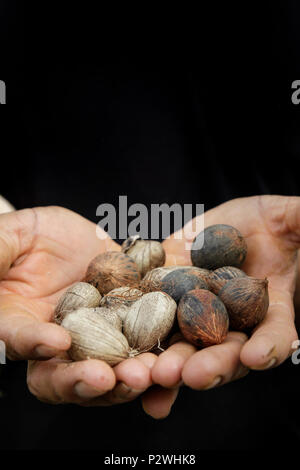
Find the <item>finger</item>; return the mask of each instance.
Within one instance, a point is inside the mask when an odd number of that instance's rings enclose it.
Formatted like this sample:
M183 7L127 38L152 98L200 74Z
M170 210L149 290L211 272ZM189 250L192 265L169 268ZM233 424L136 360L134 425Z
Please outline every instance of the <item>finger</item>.
M293 351L292 346L293 342L298 338L294 322L294 309L291 295L287 292L282 292L278 290L270 290L270 303L268 312L264 320L256 329L249 340L242 349L240 358L242 363L249 368L257 370L264 370L278 365L284 361Z
M155 419L162 419L167 417L170 413L172 407L176 399L179 392L179 387L175 389L165 389L157 385L146 391L142 396L142 406L145 412L146 413L151 416Z
M7 356L11 359L38 359L54 357L60 352L69 349L71 342L70 336L66 330L56 324L42 321L28 310L34 308L30 305L31 301L23 298L17 295L7 294L0 297L0 339L6 343Z
M53 403L75 403L79 404L106 393L114 387L116 382L116 378L112 368L103 361L94 360L90 360L74 362L67 362L56 358L45 362L35 361L29 362L28 369L27 381L29 389L38 399Z
M169 347L166 351L160 354L152 370L152 378L153 382L162 386L166 388L172 388L178 386L181 380L181 376L183 367L186 361L195 353L196 349L194 346L184 341L180 341Z
M144 353L137 357L125 360L116 366L114 368L117 384L114 389L110 391L103 396L87 403L88 406L109 406L117 404L120 404L134 400L152 385L151 372L151 368L157 358L154 354L148 353Z
M212 346L197 352L185 363L182 373L182 378L184 383L193 389L200 390L204 390L212 388L218 385L226 383L233 379L237 379L237 374L241 373L240 370L240 352L247 339L246 335L242 333L230 332L223 343L219 345Z

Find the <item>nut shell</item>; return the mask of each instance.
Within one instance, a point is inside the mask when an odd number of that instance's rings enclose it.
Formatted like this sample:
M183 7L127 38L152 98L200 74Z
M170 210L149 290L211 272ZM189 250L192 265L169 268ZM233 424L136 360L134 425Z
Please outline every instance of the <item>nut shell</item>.
M138 236L134 236L128 238L122 245L122 251L131 257L137 265L142 277L149 271L155 268L162 266L165 262L166 257L165 252L161 243L157 241L147 240L143 240Z
M208 279L209 289L217 295L221 288L229 281L235 278L247 277L246 273L238 268L231 266L226 266L217 269L211 272Z
M109 308L103 307L99 307L95 308L90 310L92 310L103 318L107 321L114 327L118 330L122 332L122 319L119 315L117 309L114 310Z
M245 241L240 232L235 228L231 226L222 224L216 224L208 227L204 229L204 244L202 248L198 249L196 248L198 240L203 238L203 232L200 233L194 240L191 251L191 258L193 265L210 270L214 270L220 267L227 266L234 266L240 268L245 260L247 253L247 246Z
M254 328L259 323L263 320L267 312L269 304L268 285L268 279L258 279L251 277L234 278L223 286L218 295L226 306L230 320L230 326L232 330L242 331Z
M84 360L92 358L102 360L113 366L134 354L131 350L125 336L97 313L91 309L80 309L66 315L62 322L62 326L70 333L72 340L71 348L68 351L71 358L76 361Z
M158 282L162 280L168 273L179 268L178 266L169 266L165 267L160 267L153 269L150 271L148 271L141 282L142 283L145 281L151 281Z
M77 282L68 288L64 293L59 300L54 312L54 321L59 324L60 324L67 312L78 309L82 307L92 308L100 305L101 295L97 289L89 283L81 282Z
M114 289L108 293L102 298L100 302L100 306L110 307L113 308L119 306L126 306L126 307L130 306L143 295L143 292L138 289L129 287L119 287L121 288Z
M143 296L143 292L138 289L133 288L129 287L120 287L109 292L101 299L100 306L107 307L107 308L115 310L120 318L124 320L128 312L128 308L135 302Z
M178 269L171 272L161 280L161 290L169 295L178 303L183 295L192 290L197 289L208 289L207 283L201 278L196 275L191 271L184 269Z
M123 324L123 331L131 347L141 352L149 351L163 341L169 333L174 323L177 305L174 300L164 292L153 292L144 295L130 307Z
M104 295L116 288L123 286L133 286L139 283L140 278L140 274L137 266L131 257L127 256L125 253L114 251L109 251L101 254L95 257L88 266L84 281L89 283L96 287L102 295Z
M229 320L225 305L215 294L207 290L197 289L186 293L180 300L177 313L178 323L183 336L191 343L198 347L202 348L222 343L227 335L229 324Z

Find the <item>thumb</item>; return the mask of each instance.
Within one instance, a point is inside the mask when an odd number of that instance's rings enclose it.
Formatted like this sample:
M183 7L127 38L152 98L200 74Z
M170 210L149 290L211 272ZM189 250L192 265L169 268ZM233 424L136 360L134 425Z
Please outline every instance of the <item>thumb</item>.
M7 357L12 360L37 359L41 359L50 358L56 356L62 352L68 350L71 344L71 340L70 336L64 328L58 325L42 320L32 312L40 307L38 303L15 294L8 294L0 296L0 339L5 343L6 353Z
M67 350L70 346L71 339L67 332L61 327L43 320L41 314L52 307L37 300L25 298L17 294L0 291L0 338L5 344L7 356L11 359L33 359L51 357L56 355L63 350ZM30 250L34 243L38 221L34 209L26 209L19 211L0 215L0 279L3 279L13 264Z

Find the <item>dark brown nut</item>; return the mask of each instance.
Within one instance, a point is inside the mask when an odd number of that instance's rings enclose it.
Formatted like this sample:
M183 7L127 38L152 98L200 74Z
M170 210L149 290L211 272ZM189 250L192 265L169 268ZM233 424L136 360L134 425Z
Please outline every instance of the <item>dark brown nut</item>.
M189 272L184 269L178 269L171 272L161 280L161 290L169 295L178 303L183 295L192 290L197 289L208 289L207 283L201 278Z
M84 281L94 285L102 295L104 295L116 288L123 286L134 286L138 284L140 280L140 274L137 266L131 258L122 252L110 251L96 256L91 262L88 267Z
M206 282L207 285L208 283L209 278L210 274L210 271L207 269L201 268L194 266L187 266L180 268L184 270L188 273L194 275L199 278Z
M205 269L200 268L193 266L185 266L175 265L177 266L172 266L156 268L148 272L142 280L140 284L140 289L145 292L157 291L161 289L161 283L162 279L166 277L169 273L178 270L184 270L202 279L207 283L209 277L210 271Z
M221 343L223 342L228 332L229 320L225 305L215 294L207 290L197 289L186 293L181 299L178 306L177 315L179 327L184 337L191 343L198 347L202 348Z
M217 295L221 288L229 281L235 278L247 277L246 273L238 268L231 266L226 266L217 269L211 272L208 279L208 283L211 291Z
M250 277L234 278L225 284L225 286L220 290L218 295L225 305L227 309L230 320L230 328L238 331L242 331L254 328L259 323L263 320L267 312L269 304L268 287L268 279L263 280Z
M142 239L137 235L128 238L122 245L122 251L131 257L137 265L142 277L149 271L155 268L163 266L166 257L165 252L161 243L157 241L147 240Z
M220 267L229 266L241 267L247 255L247 246L245 241L240 232L235 228L229 225L217 224L208 227L195 238L191 250L191 258L193 265L210 270L214 270ZM202 238L204 234L204 243L202 248L197 249L197 245Z
M60 324L67 312L78 309L82 307L92 308L100 305L101 295L97 289L89 283L81 282L77 282L68 288L61 297L55 309L54 316L54 321L59 324Z

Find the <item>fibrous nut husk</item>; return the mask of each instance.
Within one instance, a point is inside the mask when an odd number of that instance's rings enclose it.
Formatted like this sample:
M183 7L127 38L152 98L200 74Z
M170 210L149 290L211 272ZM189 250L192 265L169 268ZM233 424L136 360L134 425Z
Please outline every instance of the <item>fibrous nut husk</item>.
M125 253L114 251L109 251L96 256L89 264L84 281L94 285L102 295L104 295L116 288L123 286L135 286L140 280L140 274L137 266L131 257L127 256Z
M145 295L138 300L130 307L123 324L123 331L131 347L141 352L148 351L161 343L167 336L171 330L175 319L176 307L175 301L168 295L162 292L152 292Z
M143 295L143 292L138 289L130 287L119 287L121 288L114 289L108 293L101 299L100 304L102 306L109 307L124 306L128 307L130 306Z
M183 336L191 343L201 348L207 347L213 345L222 343L227 335L229 324L229 320L225 305L215 294L207 290L197 289L186 293L180 300L177 313L178 323Z
M240 269L232 266L226 266L217 269L211 272L208 279L209 289L217 295L221 288L229 281L235 278L247 277L246 273Z
M112 366L136 354L132 351L125 336L105 319L92 309L80 309L66 315L62 322L62 326L70 333L72 340L71 347L68 352L71 358L76 361L90 359L97 359L102 360Z
M171 272L179 269L188 271L200 277L205 281L208 279L210 272L209 270L190 265L189 266L181 265L183 266L177 265L173 266L168 266L164 267L156 268L148 272L145 276L141 282L141 284L145 281L151 281L158 282L160 281L167 275Z
M77 282L68 288L61 297L55 309L54 314L54 321L59 324L60 324L67 312L78 309L82 307L86 307L91 308L99 306L101 295L97 289L89 283L81 282Z
M119 315L118 313L118 309L114 309L103 307L99 307L92 309L92 310L106 320L113 326L117 329L122 332L122 319Z
M164 249L161 243L157 241L149 240L143 240L137 235L128 238L122 245L122 251L128 255L134 260L137 265L142 277L149 271L157 267L163 266L166 257Z
M207 283L201 278L193 273L192 271L183 269L178 269L171 272L161 280L161 290L168 294L178 303L183 295L189 291L196 289L208 289Z
M219 291L218 295L226 306L229 316L231 329L241 331L251 329L263 320L267 312L269 304L268 285L268 279L258 279L251 277L234 278L225 284L223 288Z
M227 266L234 266L240 268L245 260L247 253L247 245L241 233L235 228L231 226L222 224L216 224L208 227L195 238L191 250L191 258L193 265L211 270L214 270L220 267ZM204 235L204 243L202 248L197 249L197 245Z
M141 282L142 284L143 282L144 281L156 281L154 282L160 281L170 272L178 268L180 268L180 266L169 266L165 267L161 267L155 268L148 272L146 274Z
M128 308L135 302L143 296L143 292L138 289L129 287L121 287L111 291L102 298L100 304L101 306L110 308L115 310L121 319L124 320L128 312Z

